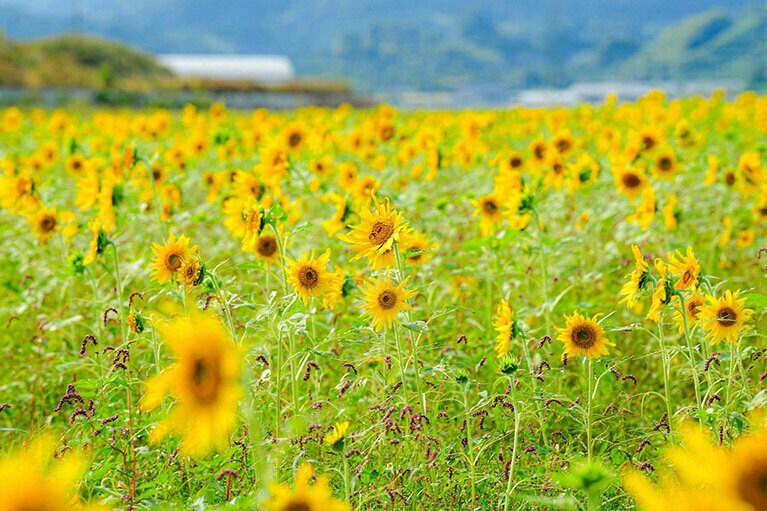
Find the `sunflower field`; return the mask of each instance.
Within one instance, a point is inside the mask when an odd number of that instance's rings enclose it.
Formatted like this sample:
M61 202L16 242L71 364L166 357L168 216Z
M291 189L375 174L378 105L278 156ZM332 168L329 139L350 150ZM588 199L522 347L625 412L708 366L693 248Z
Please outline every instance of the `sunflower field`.
M765 336L767 241L767 99L754 94L669 99L658 90L631 104L609 97L598 106L442 112L399 111L391 107L235 112L221 104L172 110L0 110L0 511L103 509L237 509L283 511L406 510L767 510L767 344Z

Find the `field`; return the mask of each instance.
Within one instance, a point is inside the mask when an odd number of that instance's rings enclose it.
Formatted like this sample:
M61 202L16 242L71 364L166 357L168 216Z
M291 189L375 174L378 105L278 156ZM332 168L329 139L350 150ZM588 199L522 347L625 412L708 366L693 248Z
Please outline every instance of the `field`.
M265 509L282 511L496 509L766 510L767 492L765 293L767 207L767 99L752 94L671 100L657 91L632 104L609 97L598 107L407 113L389 107L237 112L215 103L209 110L3 110L0 117L0 509Z

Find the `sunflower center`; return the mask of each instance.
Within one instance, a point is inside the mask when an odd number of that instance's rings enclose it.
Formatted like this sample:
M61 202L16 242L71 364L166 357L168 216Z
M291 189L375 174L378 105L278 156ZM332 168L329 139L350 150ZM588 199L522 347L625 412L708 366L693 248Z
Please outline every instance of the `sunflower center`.
M393 225L391 221L376 221L372 227L369 235L369 239L373 244L382 245L389 240L394 230Z
M520 157L513 157L509 160L509 164L511 168L517 168L521 166L522 165L522 161Z
M545 146L543 145L537 145L533 150L534 156L535 154L536 159L541 160L544 158L545 154Z
M301 285L305 288L311 289L315 287L318 283L319 279L319 275L318 271L314 268L310 266L303 266L298 272L298 278Z
M378 299L378 303L382 309L387 310L394 308L398 301L397 296L393 291L389 290L385 290L379 294Z
M43 233L48 233L54 230L57 222L55 217L49 214L45 214L41 219L39 223L40 229Z
M589 325L579 325L574 327L571 334L571 340L579 349L589 349L596 343L597 337L595 330Z
M483 207L484 211L489 214L493 214L498 210L498 206L497 205L494 201L490 200L484 202Z
M182 263L182 259L180 255L176 253L170 253L166 259L166 266L169 270L173 272L177 271L180 267Z
M198 267L194 264L189 264L184 270L184 277L186 281L192 282L196 281L198 277Z
M672 160L668 157L663 157L658 160L658 165L661 171L667 171L671 169L672 165Z
M731 326L737 322L737 314L735 310L730 307L722 307L717 314L717 320L720 325L728 327ZM765 475L767 478L767 473Z
M199 357L194 360L189 382L192 394L200 404L207 404L215 401L218 396L221 384L221 377L220 364L218 359L214 357Z
M646 136L642 139L643 146L645 150L649 150L653 148L656 144L654 139L652 137Z
M640 178L636 174L631 172L628 172L622 175L622 182L626 188L632 189L636 188L640 186L641 182Z
M302 136L299 132L294 132L289 135L288 139L288 143L291 148L295 148L296 147L300 144L302 140Z
M702 305L702 303L698 301L691 301L687 303L688 314L694 318L697 318L700 306Z
M683 275L682 280L683 284L688 285L694 280L694 278L693 274L690 270L686 270Z
M287 504L283 509L286 511L312 511L311 507L306 503L302 501L292 501Z
M733 186L735 183L736 177L734 173L730 172L728 172L725 177L725 181L728 186Z
M257 249L259 254L265 257L269 257L275 254L277 250L277 244L275 243L275 239L270 236L266 236L259 239Z
M559 152L563 152L567 151L570 147L570 143L567 139L562 139L557 142L557 148Z
M739 474L737 486L740 497L745 501L752 505L755 510L767 509L767 465L764 460L760 460L755 464L749 467Z

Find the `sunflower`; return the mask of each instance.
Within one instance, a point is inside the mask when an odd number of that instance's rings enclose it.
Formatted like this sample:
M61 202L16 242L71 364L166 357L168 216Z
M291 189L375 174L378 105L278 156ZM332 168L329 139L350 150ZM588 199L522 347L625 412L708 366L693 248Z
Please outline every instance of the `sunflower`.
M745 323L755 311L745 308L746 298L738 298L740 291L727 290L723 296L718 299L712 296L707 296L707 303L699 308L699 321L701 326L707 333L706 338L710 339L711 344L715 345L724 340L737 344L739 335L746 327Z
M403 234L399 244L399 248L403 256L405 262L412 265L419 265L423 264L432 258L438 246L437 243L430 242L422 233L413 230Z
M0 502L0 510L15 511L37 510L56 511L82 510L87 508L80 500L77 489L80 477L85 467L82 458L74 453L68 453L61 459L54 459L56 448L54 441L49 436L41 436L31 442L28 447L3 454L0 464L0 494L3 498Z
M237 406L242 393L239 381L242 356L239 349L230 341L219 320L211 316L181 318L157 327L162 339L172 349L176 363L146 383L146 391L141 404L142 410L149 410L159 407L168 394L176 399L169 416L152 431L151 438L157 441L172 431L183 434L182 451L186 454L197 457L203 456L212 450L223 450L228 444L229 434L236 422Z
M327 445L334 446L338 443L345 439L350 423L348 420L343 422L337 422L330 433L327 434L324 439L324 443Z
M654 177L659 178L672 179L677 172L677 166L673 152L666 151L657 155L655 159L655 164L652 170Z
M177 277L180 269L186 260L194 257L197 249L196 245L189 247L190 240L185 235L181 235L177 240L172 232L164 245L153 243L152 247L152 251L155 256L155 260L150 266L154 273L151 280L163 284Z
M679 329L679 333L683 334L685 330L685 321L688 328L690 328L698 319L701 307L705 304L704 298L700 295L696 294L692 294L685 299L684 304L684 317L683 315L680 298L676 296L674 298L677 308L673 314L673 318Z
M631 247L635 260L635 270L626 275L627 281L623 286L620 292L624 297L619 303L625 303L629 309L635 309L637 302L637 297L640 290L644 289L649 278L648 268L649 267L637 245Z
M558 339L565 344L565 354L570 357L581 354L593 359L598 358L602 355L608 354L607 346L614 346L614 343L609 342L605 336L604 331L597 321L598 315L588 319L576 311L570 316L565 316L566 322L565 328L556 328L560 335Z
M501 199L494 194L490 194L481 197L477 200L470 200L470 202L475 208L473 216L480 216L480 228L482 236L491 236L495 231L497 226L503 222L504 218L502 207Z
M686 255L682 255L678 249L675 253L668 252L667 257L669 259L668 268L669 272L680 277L675 285L674 288L678 290L693 290L697 287L700 276L700 265L695 255L691 246L687 246Z
M393 243L399 240L401 235L408 230L408 224L402 217L401 213L393 209L387 199L383 204L375 202L375 211L364 210L360 211L360 223L351 227L351 231L347 234L339 234L338 237L342 240L350 243L350 248L358 253L351 260L355 261L367 256L375 269L392 267L396 263L393 250Z
M645 232L652 224L656 209L656 198L655 191L652 186L646 186L642 193L640 203L633 214L627 217L627 221L637 223L640 228Z
M307 137L305 127L302 123L295 122L288 125L285 129L282 134L287 150L293 152L297 152L301 150L306 143Z
M194 256L184 260L182 265L179 269L178 273L180 276L180 281L189 292L192 288L202 283L204 276L204 267L198 257Z
M89 221L88 227L92 234L92 238L89 246L89 250L84 259L83 265L89 265L95 260L96 256L102 254L106 248L109 241L107 235L102 226L101 222L97 219Z
M254 251L259 240L260 234L264 226L262 208L254 196L248 196L242 211L242 215L245 226L241 241L241 247L243 251Z
M496 310L496 318L493 325L497 332L495 350L499 359L508 353L510 346L511 340L517 336L519 332L519 328L516 321L513 317L511 308L507 300L502 299Z
M262 231L255 244L254 252L259 259L270 265L280 265L280 253L278 240L273 231Z
M33 227L34 232L38 237L40 244L46 244L49 238L59 231L65 238L69 238L77 232L78 228L74 220L76 219L73 213L66 211L58 213L56 207L49 208L41 203L38 209L30 214L29 221Z
M294 287L303 302L308 303L311 297L315 297L323 295L330 291L339 277L336 273L331 272L327 270L331 252L329 248L321 255L316 258L314 249L307 257L307 252L303 252L302 257L297 260L293 260L286 258L287 267L287 279Z
M668 279L667 265L662 260L658 258L654 263L656 269L660 275L660 278L656 283L654 292L652 296L650 308L649 308L646 318L656 322L660 322L660 313L663 305L667 303L670 299L670 286Z
M325 475L318 476L313 485L309 484L314 475L311 464L306 463L299 466L295 479L295 488L291 489L287 484L269 484L269 491L273 498L264 505L271 511L351 511L351 506L343 501L333 498L329 480Z
M392 326L400 311L412 310L412 306L405 302L416 295L418 291L405 289L409 277L395 286L390 278L383 279L371 278L362 288L364 303L362 307L365 311L362 317L370 317L374 328L379 331Z

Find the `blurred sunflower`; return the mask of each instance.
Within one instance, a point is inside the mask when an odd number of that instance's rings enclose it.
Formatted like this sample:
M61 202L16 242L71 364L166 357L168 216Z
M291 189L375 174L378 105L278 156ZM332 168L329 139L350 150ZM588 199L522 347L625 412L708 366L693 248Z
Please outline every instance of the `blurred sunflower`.
M161 337L173 352L176 363L160 374L147 381L145 394L141 402L142 410L151 410L160 406L166 396L170 395L176 398L168 416L151 432L151 439L158 441L172 431L183 435L182 450L187 455L201 457L213 450L221 450L227 447L229 434L236 422L237 408L242 392L239 380L240 376L242 354L229 338L219 320L211 315L189 318L179 318L157 327Z
M350 423L348 420L343 422L337 422L330 433L327 434L324 438L324 443L327 445L333 446L342 441L346 436Z
M272 498L265 504L266 508L272 511L351 511L351 505L332 497L332 492L328 478L324 475L318 476L313 485L309 485L314 475L311 464L306 463L299 466L295 479L295 488L291 489L288 484L270 484L269 488Z

